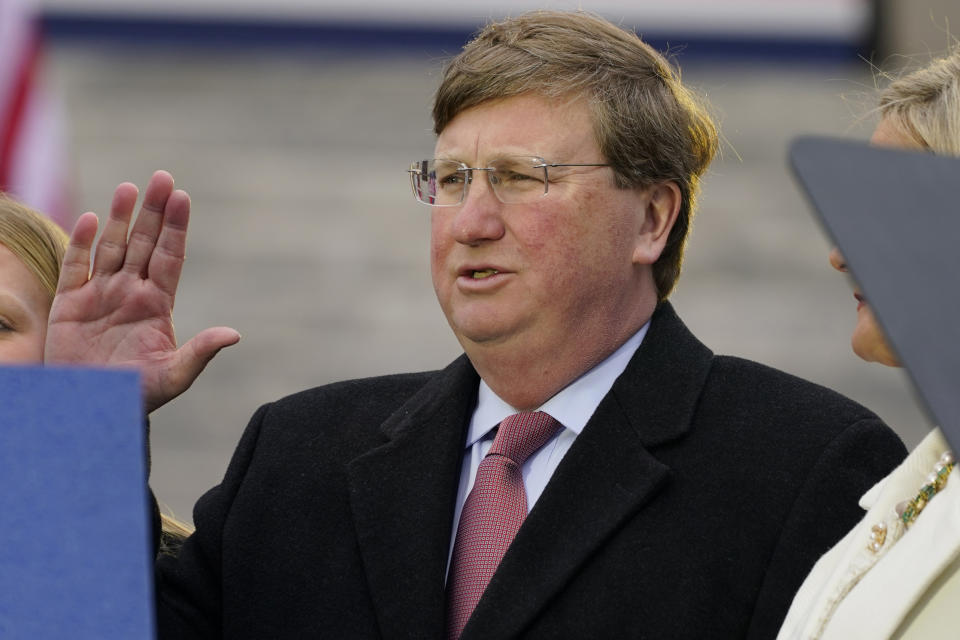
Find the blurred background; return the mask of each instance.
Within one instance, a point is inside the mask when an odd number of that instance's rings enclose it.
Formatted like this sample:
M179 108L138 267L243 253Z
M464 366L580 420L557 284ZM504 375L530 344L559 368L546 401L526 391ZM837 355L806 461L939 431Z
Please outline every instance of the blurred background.
M181 342L209 325L237 327L244 339L215 359L190 391L152 416L153 488L174 514L189 521L195 499L219 480L248 418L259 405L301 389L345 378L441 367L460 353L434 298L428 271L428 209L412 200L404 170L411 160L431 155L430 101L443 64L485 21L531 8L584 8L635 30L681 65L684 79L710 100L724 136L723 152L706 178L683 277L672 300L684 320L714 351L750 357L833 388L876 410L912 447L930 427L904 374L859 361L848 348L856 307L848 281L827 265L828 245L785 165L788 140L802 132L867 139L880 72L923 62L950 43L950 24L960 24L956 0L728 0L444 3L376 1L238 0L0 0L0 185L67 226L85 209L106 214L114 185L129 180L144 185L155 168L168 169L192 196L194 215L175 319Z

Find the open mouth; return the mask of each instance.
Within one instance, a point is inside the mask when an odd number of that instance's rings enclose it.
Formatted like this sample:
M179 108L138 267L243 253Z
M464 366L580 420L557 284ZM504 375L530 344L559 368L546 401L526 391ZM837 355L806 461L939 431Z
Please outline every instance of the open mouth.
M485 269L481 270L475 270L471 272L471 277L474 279L483 279L495 275L499 273L499 271L495 269Z

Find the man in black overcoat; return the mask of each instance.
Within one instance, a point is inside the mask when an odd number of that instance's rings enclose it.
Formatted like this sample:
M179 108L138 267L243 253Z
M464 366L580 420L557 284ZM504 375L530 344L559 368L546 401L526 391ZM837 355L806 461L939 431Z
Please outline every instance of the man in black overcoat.
M434 103L436 147L431 158L414 162L409 171L416 198L431 208L431 266L437 298L465 354L441 371L347 381L305 391L262 407L252 418L221 484L202 497L194 510L196 529L177 557L159 557L156 584L160 638L772 638L809 567L858 519L857 498L902 459L902 443L874 414L831 391L750 361L715 355L688 331L667 300L679 273L700 177L715 153L715 125L667 62L634 34L584 13L539 12L489 25L448 64ZM159 171L147 187L143 211L126 239L137 190L129 183L118 187L89 279L87 273L96 222L91 213L81 217L73 236L48 332L48 360L134 364L142 370L148 411L184 391L217 350L239 339L231 328L209 328L177 350L169 317L182 262L189 198ZM512 414L541 416L551 427L529 457L499 453L508 432ZM491 480L490 469L501 463L511 470Z

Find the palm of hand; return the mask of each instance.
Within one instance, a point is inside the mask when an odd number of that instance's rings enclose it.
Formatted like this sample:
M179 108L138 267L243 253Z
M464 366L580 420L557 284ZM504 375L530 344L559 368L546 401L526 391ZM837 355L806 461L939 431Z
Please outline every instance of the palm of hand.
M128 242L127 230L136 198L136 188L129 184L120 185L115 194L110 217L98 246L92 276L89 269L91 248L97 225L96 217L88 212L78 220L65 256L57 293L50 311L45 348L45 361L49 362L137 368L140 373L145 403L148 413L186 390L208 362L223 347L235 343L240 337L234 330L223 327L207 329L178 349L172 319L173 304L183 262L190 199L181 191L172 192L173 179L164 172L157 172L148 184L143 206Z
M176 352L177 346L171 314L173 300L148 280L142 280L135 274L120 273L106 281L95 277L81 288L58 295L51 309L47 333L47 348L58 355L57 360L64 363L87 363L137 368L144 379L144 387L165 386L162 379L164 369Z

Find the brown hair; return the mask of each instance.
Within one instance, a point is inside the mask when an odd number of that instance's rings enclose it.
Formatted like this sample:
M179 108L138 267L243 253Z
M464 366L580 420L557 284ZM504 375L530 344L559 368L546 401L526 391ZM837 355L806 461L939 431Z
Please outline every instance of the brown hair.
M68 236L61 228L41 214L19 203L0 192L0 243L8 249L37 277L52 300L55 294L62 260L68 241Z
M934 60L925 66L893 81L882 91L879 101L879 112L883 118L889 118L900 131L914 140L918 144L938 154L960 156L960 46L956 46L945 57Z
M618 188L640 188L671 180L679 186L682 196L680 212L663 252L653 269L659 298L665 300L679 278L685 245L695 208L700 178L715 154L718 142L716 127L698 98L681 84L679 71L635 34L585 12L536 11L486 26L446 67L433 106L434 131L438 136L458 113L489 100L510 97L533 91L550 98L576 94L588 99L598 146L615 173Z

